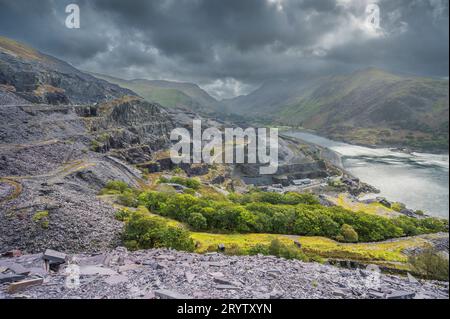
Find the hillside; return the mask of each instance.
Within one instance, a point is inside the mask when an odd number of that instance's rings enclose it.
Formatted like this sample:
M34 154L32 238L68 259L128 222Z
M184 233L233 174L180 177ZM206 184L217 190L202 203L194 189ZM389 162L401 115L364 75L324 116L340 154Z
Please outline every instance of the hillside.
M139 98L131 91L84 73L64 62L9 39L0 38L0 250L23 249L29 252L46 248L63 249L67 251L94 251L116 245L122 225L114 220L114 208L97 200L96 192L112 179L119 179L136 186L142 174L126 162L135 163L149 160L153 151L166 147L169 133L173 125L170 116L158 105L149 103Z
M205 113L211 113L218 108L218 102L205 91L201 89L198 85L190 83L175 82L158 80L147 80L143 79L125 80L105 75L97 74L92 73L95 77L114 83L120 86L134 91L148 101L158 103L168 108L184 108L193 111Z
M285 81L281 80L268 82L253 93L224 102L227 112L285 125L300 126L304 128L311 129L335 139L361 144L374 145L408 146L414 148L440 150L448 150L449 81L445 80L394 75L378 69L371 68L346 75L331 76L307 80Z
M59 104L85 104L111 100L126 95L136 95L132 91L93 77L76 69L67 63L55 58L37 51L25 45L4 37L0 37L0 104L30 103Z

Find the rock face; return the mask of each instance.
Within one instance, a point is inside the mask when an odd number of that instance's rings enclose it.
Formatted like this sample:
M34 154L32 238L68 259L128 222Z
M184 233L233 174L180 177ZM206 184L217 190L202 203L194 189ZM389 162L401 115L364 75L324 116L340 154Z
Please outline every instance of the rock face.
M149 156L152 151L160 149L168 145L168 134L174 125L168 114L158 105L147 102L137 98L125 98L101 104L96 109L95 116L90 116L85 118L88 128L95 137L92 145L95 150L103 153L114 150L114 155L133 164L142 163L151 159Z
M217 298L246 299L323 299L358 299L362 298L377 299L448 299L448 283L418 280L388 275L379 275L366 270L348 270L326 265L281 259L273 257L253 256L228 257L221 254L200 255L166 250L149 250L129 253L123 247L116 250L95 255L71 255L67 257L68 264L61 265L57 271L44 272L44 262L42 254L0 259L0 267L22 269L27 271L26 278L17 276L13 271L7 270L5 276L9 276L0 287L0 294L4 298L14 298L18 295L11 292L10 285L25 287L19 293L22 298L53 298L84 299L101 298L114 299L119 298L152 299L156 298L171 299L200 299ZM76 285L67 284L70 270L74 270L79 281ZM36 278L44 277L44 282L36 282ZM28 281L33 280L34 285L27 286Z
M9 90L0 90L0 104L6 105L19 103L24 100L30 103L59 104L84 104L110 100L126 95L136 95L134 92L96 78L88 74L79 71L68 64L51 56L45 55L10 39L0 37L0 85L8 86Z
M22 106L0 106L0 248L5 249L18 248L33 252L48 248L72 251L95 251L117 245L122 224L114 220L114 208L96 199L95 195L109 180L120 180L135 186L141 177L140 172L127 163L129 149L140 149L140 155L144 160L151 155L151 150L160 150L167 142L167 135L172 121L157 106L138 100L119 101L97 112L97 116L85 118L79 116L77 110L69 106L52 106L44 105ZM45 211L47 215L43 221L37 221L35 215ZM118 155L125 154L122 161Z
M170 116L158 105L143 101L132 92L84 74L63 62L35 51L8 39L0 37L0 250L21 249L30 252L37 252L47 248L72 252L91 252L106 249L118 245L122 224L114 219L114 207L97 199L96 194L110 180L121 180L135 187L141 178L140 172L129 164L141 163L150 160L152 152L167 147L169 131L173 125Z

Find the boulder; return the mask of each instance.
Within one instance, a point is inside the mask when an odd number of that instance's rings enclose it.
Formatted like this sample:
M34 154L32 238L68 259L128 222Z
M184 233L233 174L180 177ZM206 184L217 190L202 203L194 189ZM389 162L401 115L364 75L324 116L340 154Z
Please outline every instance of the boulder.
M51 263L52 264L62 264L66 262L66 254L55 251L56 250L47 249L44 254L43 259Z

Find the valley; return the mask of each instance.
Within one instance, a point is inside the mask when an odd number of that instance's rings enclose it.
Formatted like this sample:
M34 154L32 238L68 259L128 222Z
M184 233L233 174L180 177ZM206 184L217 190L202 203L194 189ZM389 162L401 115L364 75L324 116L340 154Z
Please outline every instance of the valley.
M0 38L0 254L0 298L13 298L12 288L31 278L40 283L22 292L26 298L96 298L164 298L175 294L196 298L302 298L372 298L405 297L448 298L448 220L436 218L385 199L349 206L341 196L352 198L378 191L346 171L340 164L340 158L326 147L286 136L279 139L279 171L261 178L258 164L174 164L170 157L170 132L177 127L192 130L193 119L200 119L208 127L235 127L236 123L201 110L207 105L185 87L176 89L203 106L198 107L187 100L161 105L170 101L167 95L144 95L142 91L122 87L82 72L63 62L8 39ZM87 292L81 297L78 289L61 292L66 278L65 272L73 261L83 267L82 283ZM364 281L371 273L363 269L371 264L380 266L383 285L372 291ZM50 249L65 256L49 269L45 252ZM150 85L160 88L174 84L144 81L145 89ZM436 271L431 272L423 260L435 262ZM29 269L18 275L17 264Z
M334 140L374 147L397 147L429 152L448 153L448 116L449 112L448 79L436 79L393 74L377 68L369 68L348 74L300 79L290 79L269 81L251 94L224 101L225 113L232 118L236 116L249 121L281 125L313 130Z

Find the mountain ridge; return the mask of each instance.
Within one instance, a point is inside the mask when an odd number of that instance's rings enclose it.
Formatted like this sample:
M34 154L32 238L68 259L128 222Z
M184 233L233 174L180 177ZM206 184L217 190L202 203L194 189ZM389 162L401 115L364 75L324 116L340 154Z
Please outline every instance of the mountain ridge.
M194 83L162 80L134 79L130 80L126 80L107 75L95 73L91 73L93 76L132 90L150 102L156 102L167 108L184 108L191 111L196 111L204 113L214 113L218 108L219 102L211 96L204 90Z
M294 126L313 130L333 138L353 143L377 146L381 145L404 146L415 148L448 150L448 80L414 76L405 76L393 74L376 68L370 68L347 74L292 81L280 80L265 84L251 94L224 102L224 108L228 114L236 114L245 118L256 118L267 123Z
M109 101L127 95L136 96L134 92L103 80L98 79L86 73L80 71L66 62L38 51L14 40L0 36L0 94L2 103L25 100L30 103L57 104L88 104Z

